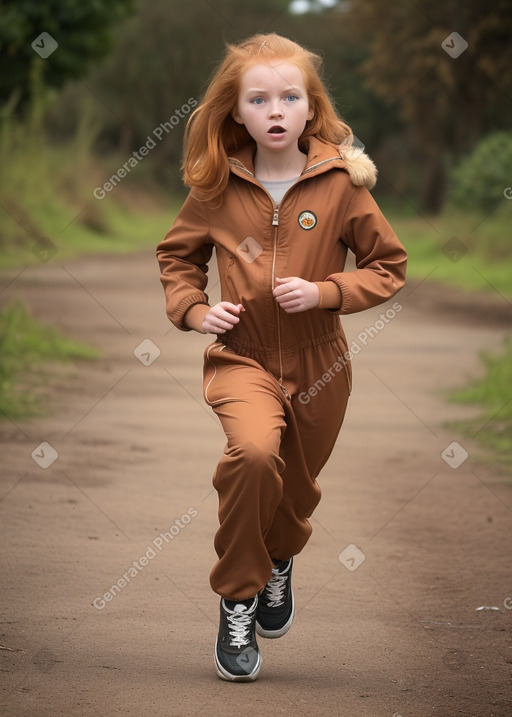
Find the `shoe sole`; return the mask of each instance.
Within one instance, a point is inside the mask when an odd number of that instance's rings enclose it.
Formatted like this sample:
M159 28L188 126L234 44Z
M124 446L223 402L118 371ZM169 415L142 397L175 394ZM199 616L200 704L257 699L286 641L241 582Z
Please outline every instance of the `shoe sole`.
M261 626L256 618L256 631L258 635L264 638L271 639L276 639L286 634L289 630L293 622L294 616L294 601L293 590L292 593L292 606L291 613L290 617L283 627L277 630L267 630Z
M254 670L250 673L243 675L234 675L228 672L220 663L217 656L217 640L216 640L214 656L217 674L221 679L232 682L248 682L255 681L259 674L262 663L262 659L260 653L258 656L258 661Z

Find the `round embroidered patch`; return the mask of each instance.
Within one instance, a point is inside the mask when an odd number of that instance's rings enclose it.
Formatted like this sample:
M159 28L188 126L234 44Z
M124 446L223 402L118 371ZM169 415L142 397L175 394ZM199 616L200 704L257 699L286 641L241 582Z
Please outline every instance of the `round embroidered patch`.
M307 230L311 230L316 226L317 222L317 217L314 212L310 211L302 211L298 217L298 222L302 229Z

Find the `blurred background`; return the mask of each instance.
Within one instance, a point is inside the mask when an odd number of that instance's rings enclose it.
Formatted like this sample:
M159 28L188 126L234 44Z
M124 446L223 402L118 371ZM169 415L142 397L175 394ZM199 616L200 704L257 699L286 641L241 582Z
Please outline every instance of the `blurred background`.
M511 184L512 140L510 129L512 114L512 3L508 0L436 0L390 4L380 0L245 0L243 6L235 0L118 0L83 3L77 0L35 2L4 0L0 27L2 195L1 240L3 253L16 250L42 234L51 234L81 209L75 227L107 234L117 205L134 193L158 204L184 196L179 173L183 134L189 108L199 101L226 43L259 31L281 32L325 56L325 79L339 111L382 170L376 195L401 216L452 212L496 215L479 236L479 246L495 258L506 251L509 241L502 231L492 232L493 223L511 215L504 191ZM95 201L91 189L100 186L150 138L158 145L130 170L105 202ZM165 122L169 123L156 137L152 132ZM15 220L23 220L25 232Z
M466 292L468 310L485 294L508 312L512 295L512 260L510 226L512 215L512 0L403 0L394 4L383 0L203 0L44 0L3 0L0 19L1 97L0 128L0 269L10 271L34 262L92 252L126 252L154 246L164 235L184 197L180 165L187 114L198 104L226 44L258 31L282 33L324 56L326 83L338 109L381 172L374 194L410 254L409 281L425 281ZM2 307L0 335L3 351L1 373L4 414L16 415L17 399L7 398L15 380L8 356L17 354L16 371L20 370L19 351L12 332L30 319L21 307ZM508 344L502 357L486 357L488 372L495 371L489 384L463 400L481 400L490 412L512 384L512 353ZM498 440L509 451L512 409Z

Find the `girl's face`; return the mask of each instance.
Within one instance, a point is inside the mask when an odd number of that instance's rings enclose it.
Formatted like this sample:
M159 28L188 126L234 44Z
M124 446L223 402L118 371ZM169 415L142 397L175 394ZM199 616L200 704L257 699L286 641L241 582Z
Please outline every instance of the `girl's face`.
M242 74L237 106L232 114L236 122L244 125L258 146L274 152L280 152L292 146L297 147L297 142L304 129L307 120L313 119L313 110L309 108L309 103L302 73L298 66L288 61L277 61L272 63L252 65Z

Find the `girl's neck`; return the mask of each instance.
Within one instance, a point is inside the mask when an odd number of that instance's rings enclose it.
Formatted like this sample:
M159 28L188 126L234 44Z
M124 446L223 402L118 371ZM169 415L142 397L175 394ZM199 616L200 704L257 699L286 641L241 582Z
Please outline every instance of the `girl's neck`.
M296 147L291 147L281 152L270 152L258 146L254 160L255 175L257 179L265 181L280 181L294 178L300 175L304 169L308 157Z

